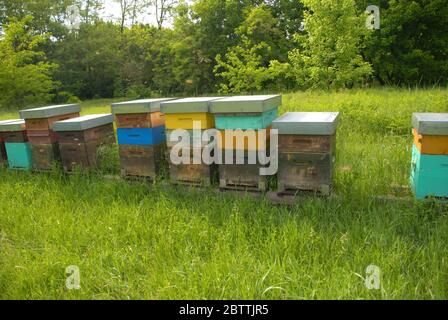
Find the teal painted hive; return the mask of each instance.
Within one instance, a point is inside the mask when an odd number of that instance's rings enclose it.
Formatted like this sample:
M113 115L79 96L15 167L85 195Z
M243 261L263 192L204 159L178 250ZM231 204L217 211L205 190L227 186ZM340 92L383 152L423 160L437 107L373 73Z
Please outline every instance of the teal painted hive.
M265 129L271 126L272 122L277 118L278 114L278 108L277 108L261 113L249 113L227 114L215 114L215 120L216 128L222 130L258 130Z
M423 200L427 198L448 198L448 156L444 155L431 155L421 154L417 147L414 144L413 149L411 177L411 184L416 197L419 200Z
M29 143L5 143L5 146L8 159L8 163L9 169L18 170L31 170L33 165L32 160L31 149Z

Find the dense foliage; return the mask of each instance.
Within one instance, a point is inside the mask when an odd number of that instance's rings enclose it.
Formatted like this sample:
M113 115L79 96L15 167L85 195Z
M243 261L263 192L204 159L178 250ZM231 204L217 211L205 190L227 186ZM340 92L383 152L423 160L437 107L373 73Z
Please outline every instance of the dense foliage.
M366 9L370 2L362 0L197 0L188 2L171 0L113 0L119 3L122 13L117 21L106 21L101 12L101 7L109 5L99 0L3 0L0 6L0 24L2 32L0 39L0 107L19 106L47 101L61 102L100 97L136 97L167 95L197 95L215 92L234 93L316 88L346 88L373 84L420 85L446 84L448 80L448 8L443 0L378 0L376 4L380 7L381 21L380 30L369 30L365 27ZM138 15L150 7L157 8L156 26L139 23ZM79 28L66 28L72 22L69 9L73 4L80 9Z

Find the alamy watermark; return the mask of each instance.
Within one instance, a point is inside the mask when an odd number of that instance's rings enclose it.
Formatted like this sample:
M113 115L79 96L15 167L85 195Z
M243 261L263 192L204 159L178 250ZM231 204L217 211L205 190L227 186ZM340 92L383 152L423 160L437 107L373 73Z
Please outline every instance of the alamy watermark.
M69 30L73 31L75 30L79 30L81 22L81 16L79 7L75 5L71 5L67 7L66 11L67 21L66 26Z
M369 265L366 269L366 273L365 284L366 288L370 290L380 290L381 288L381 270L378 266L374 265Z
M380 28L380 9L378 6L374 5L370 5L366 8L366 12L368 15L366 19L366 23L365 24L367 29L374 30L379 30Z
M72 265L70 266L69 266L65 269L65 273L69 275L66 279L66 288L70 290L77 290L81 289L80 282L80 270L78 266Z
M241 164L260 165L260 175L265 176L275 175L278 170L278 130L273 129L253 130L225 130L221 131L216 129L201 130L201 121L193 121L193 131L179 129L171 131L168 138L169 144L172 145L170 153L170 160L173 165L188 164L210 164L226 165Z

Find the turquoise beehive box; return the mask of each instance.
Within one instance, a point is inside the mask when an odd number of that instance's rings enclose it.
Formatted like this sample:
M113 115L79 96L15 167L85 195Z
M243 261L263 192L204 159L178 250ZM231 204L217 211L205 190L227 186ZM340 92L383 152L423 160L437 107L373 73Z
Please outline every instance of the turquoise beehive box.
M214 101L211 104L211 111L215 116L215 120L216 128L222 130L258 130L265 129L271 126L272 121L276 119L278 115L278 109L282 102L281 96L277 95L264 95L260 96L242 96L230 97Z
M417 199L422 200L429 198L444 198L448 199L448 156L444 155L431 155L421 154L417 147L414 144L413 149L411 176L411 185Z
M18 170L31 170L33 165L30 145L27 141L27 143L5 143L5 146L8 157L8 165L9 169Z

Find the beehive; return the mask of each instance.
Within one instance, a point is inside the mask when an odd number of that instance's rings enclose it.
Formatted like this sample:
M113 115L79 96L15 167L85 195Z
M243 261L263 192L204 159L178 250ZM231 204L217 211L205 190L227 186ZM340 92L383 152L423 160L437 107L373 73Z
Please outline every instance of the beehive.
M171 101L162 103L161 110L165 115L166 120L168 149L167 158L169 162L170 179L173 184L181 184L206 186L213 183L216 170L216 166L207 164L202 161L202 156L200 163L193 163L193 158L194 148L197 148L200 153L209 142L201 140L204 130L215 128L214 118L210 111L210 106L211 102L221 98L218 97L205 97L201 98L189 98ZM188 148L191 155L190 160L183 164L176 164L172 162L171 149L180 143L170 139L173 132L179 129L187 130L188 138L184 143L184 148ZM193 129L197 129L198 132L193 133Z
M5 142L2 134L0 131L0 165L2 166L6 164L7 162L7 155L5 147ZM0 125L5 124L12 121L16 121L14 120L1 120L0 123Z
M279 138L278 154L279 158L279 168L277 177L279 194L293 194L304 191L318 192L324 195L328 195L332 189L334 165L336 150L336 133L339 116L339 113L314 112L307 113L295 112L285 114L273 122L272 128L278 130Z
M33 156L33 166L35 170L51 170L54 166L54 164L60 160L58 143L59 141L59 137L53 129L55 123L58 122L74 118L79 117L80 107L78 104L68 104L66 105L59 105L23 110L20 111L20 115L25 120L28 139L30 143Z
M417 199L422 200L428 198L441 198L448 199L448 113L415 113L413 116L413 134L414 138L411 174L411 185Z
M277 118L278 110L282 103L282 97L278 95L262 95L258 96L238 96L225 98L212 102L211 111L214 115L217 129L221 131L221 138L218 142L218 147L224 155L230 150L234 152L243 151L248 155L249 152L265 152L269 149L270 135L270 127L273 120ZM263 191L267 191L267 181L266 177L260 175L260 169L262 166L258 164L248 164L249 156L243 164L230 164L225 162L225 157L223 160L223 164L219 165L220 183L220 189Z
M8 166L10 169L21 170L28 170L32 168L32 163L31 152L29 144L27 138L25 128L25 124L24 120L12 120L4 121L0 123L0 135L5 144L4 147L5 157L8 161Z
M155 179L160 173L164 165L164 153L166 148L165 127L165 115L161 113L161 103L173 100L172 98L163 98L161 99L145 99L112 104L112 111L115 117L119 148L121 171L122 176L126 176L145 177Z
M72 172L75 168L80 167L86 169L97 168L100 162L98 155L98 149L104 145L109 145L114 143L113 118L112 114L98 114L94 115L89 115L70 119L54 123L53 130L59 135L59 151L64 171L68 172Z

